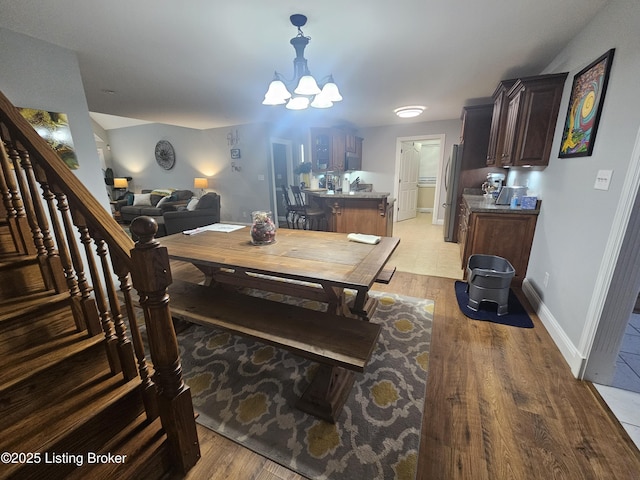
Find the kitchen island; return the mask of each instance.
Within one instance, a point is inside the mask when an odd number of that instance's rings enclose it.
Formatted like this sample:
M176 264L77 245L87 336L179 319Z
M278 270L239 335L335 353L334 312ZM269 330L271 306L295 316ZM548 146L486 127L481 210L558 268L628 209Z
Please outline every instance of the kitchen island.
M358 233L385 236L392 236L393 230L393 208L396 200L390 197L390 193L382 192L370 192L330 193L326 190L304 190L307 197L307 202L322 208L325 212L329 231L341 233Z
M539 200L535 209L512 208L508 205L497 205L491 200L487 200L481 195L464 194L461 206L458 239L461 251L462 267L466 275L466 268L469 257L474 254L483 254L496 255L507 259L515 269L514 284L521 285L526 275L530 253L541 203Z

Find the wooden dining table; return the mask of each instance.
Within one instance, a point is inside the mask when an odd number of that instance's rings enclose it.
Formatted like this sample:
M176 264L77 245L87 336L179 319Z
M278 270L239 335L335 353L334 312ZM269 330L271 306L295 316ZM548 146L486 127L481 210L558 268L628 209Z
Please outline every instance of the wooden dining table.
M374 311L376 302L368 296L368 292L401 240L395 237L380 237L380 242L374 245L349 241L346 234L292 229L278 229L275 243L264 245L252 245L248 226L232 231L223 231L203 230L190 235L180 233L160 238L161 244L168 248L169 258L190 262L205 274L206 284L218 283L258 289L324 302L329 305L329 311L338 315L369 320ZM353 302L348 302L345 293L347 289L356 293Z
M318 363L316 373L296 403L297 408L329 422L336 422L355 381L355 373L364 371L375 349L381 326L370 320L378 302L368 292L399 243L399 238L383 237L374 245L349 241L347 234L337 233L282 229L277 232L275 244L252 245L248 226L232 231L214 231L204 228L191 235L181 233L159 238L160 243L166 247L170 258L190 262L205 274L205 284L181 281L173 283L169 288L171 312L174 318L219 328L288 350ZM326 303L326 310L305 307L256 297L254 289Z

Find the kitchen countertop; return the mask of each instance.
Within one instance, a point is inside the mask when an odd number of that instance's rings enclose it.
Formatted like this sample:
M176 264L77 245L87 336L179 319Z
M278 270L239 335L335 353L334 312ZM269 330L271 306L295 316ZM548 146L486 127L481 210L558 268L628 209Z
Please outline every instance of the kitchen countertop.
M540 214L540 201L537 202L537 209L523 209L520 207L512 208L508 205L497 205L492 201L486 200L483 195L479 195L463 194L463 198L472 212L481 213L495 213L526 214Z
M380 199L389 197L391 193L385 192L357 192L343 193L339 192L335 193L328 193L328 191L323 189L317 190L306 189L302 192L321 198L347 198L370 199Z

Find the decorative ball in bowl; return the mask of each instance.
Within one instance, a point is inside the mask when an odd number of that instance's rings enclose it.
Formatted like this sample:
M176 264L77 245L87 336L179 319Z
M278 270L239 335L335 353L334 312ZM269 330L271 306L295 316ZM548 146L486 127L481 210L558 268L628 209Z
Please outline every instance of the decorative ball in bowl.
M254 211L252 214L253 223L251 227L251 242L255 245L265 245L274 243L276 238L276 227L272 219L272 213L265 211Z

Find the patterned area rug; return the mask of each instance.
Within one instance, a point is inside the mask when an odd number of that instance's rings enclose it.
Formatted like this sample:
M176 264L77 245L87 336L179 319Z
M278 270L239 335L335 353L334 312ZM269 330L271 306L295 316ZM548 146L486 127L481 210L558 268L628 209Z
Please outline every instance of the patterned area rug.
M305 389L318 364L274 347L211 328L194 325L181 332L178 337L182 358L183 374L190 388L200 424L306 477L314 479L384 479L415 480L425 392L434 303L430 300L374 292L380 303L371 321L382 324L381 335L371 361L362 374L356 374L356 382L336 424L327 423L294 408L295 402ZM322 304L266 293L260 296L319 309Z

